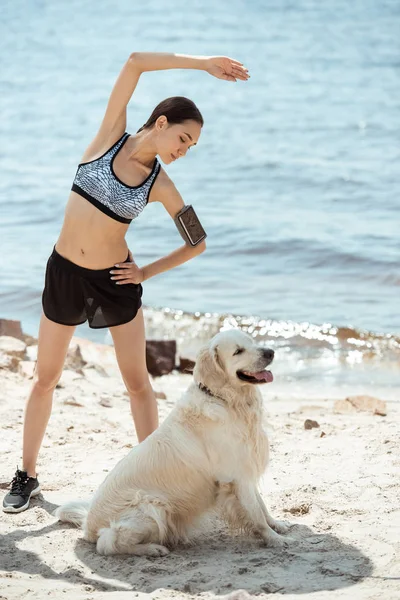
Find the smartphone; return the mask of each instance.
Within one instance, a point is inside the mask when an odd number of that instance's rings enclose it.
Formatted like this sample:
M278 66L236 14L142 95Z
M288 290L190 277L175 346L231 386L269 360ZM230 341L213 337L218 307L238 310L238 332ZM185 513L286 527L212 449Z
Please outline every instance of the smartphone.
M207 237L207 235L198 218L192 205L188 205L183 207L177 214L175 218L175 222L184 240L188 240L191 245L194 246L198 244Z

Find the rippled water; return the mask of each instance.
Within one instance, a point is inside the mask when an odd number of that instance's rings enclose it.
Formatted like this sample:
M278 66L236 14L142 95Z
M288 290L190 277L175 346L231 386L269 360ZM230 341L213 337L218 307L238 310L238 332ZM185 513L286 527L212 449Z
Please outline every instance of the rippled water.
M67 3L34 2L5 2L0 25L1 80L0 213L1 263L0 316L20 319L26 332L37 333L45 264L60 230L64 208L77 163L100 122L110 89L127 55L134 50L174 51L196 54L226 54L240 59L250 70L251 80L230 85L197 71L170 71L144 74L130 104L128 130L134 133L161 99L173 95L186 95L198 103L206 122L199 144L186 158L167 168L186 202L194 205L209 235L207 252L190 262L144 283L144 302L165 317L164 307L185 313L212 313L220 325L229 314L258 323L283 323L294 335L278 334L293 352L301 338L302 353L314 352L316 341L295 331L322 331L325 326L335 331L355 330L354 340L365 331L369 340L394 340L400 335L399 146L400 104L399 47L400 3L387 0L378 3L300 0L296 2L176 2L167 11L163 2L153 0L142 6L127 1L98 3L72 0ZM149 263L179 246L182 240L161 205L150 205L131 226L126 238L139 265ZM392 378L400 360L390 347L386 356ZM85 324L76 332L94 339L104 338L104 332L92 331ZM171 335L164 318L154 335ZM336 358L338 346L326 341ZM322 349L317 363L323 365L324 356ZM355 343L352 352L365 352Z

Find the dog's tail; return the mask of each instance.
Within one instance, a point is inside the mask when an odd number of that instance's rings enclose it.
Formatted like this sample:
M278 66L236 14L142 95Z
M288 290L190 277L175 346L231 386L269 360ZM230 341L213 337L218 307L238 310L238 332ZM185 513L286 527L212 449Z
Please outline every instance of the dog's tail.
M53 514L61 521L71 523L78 527L83 528L88 514L88 510L90 505L91 500L78 500L76 501L72 501L61 506L56 509Z

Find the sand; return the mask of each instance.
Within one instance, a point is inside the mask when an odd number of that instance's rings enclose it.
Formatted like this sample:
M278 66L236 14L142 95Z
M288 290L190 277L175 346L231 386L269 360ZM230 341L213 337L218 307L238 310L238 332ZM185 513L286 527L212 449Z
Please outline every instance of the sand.
M137 443L127 397L111 348L103 349L89 342L82 343L94 361L80 373L66 369L54 396L54 407L39 459L38 470L43 493L31 501L31 509L19 514L1 514L0 599L127 600L133 598L227 598L238 600L250 597L296 599L301 595L308 599L396 600L400 598L400 551L399 429L400 405L396 390L382 391L379 397L387 402L387 416L379 416L367 413L334 414L334 400L343 398L343 390L326 389L323 385L281 385L277 382L261 387L268 415L271 450L270 466L262 482L261 491L275 517L287 519L294 524L291 535L295 540L287 550L267 549L255 538L229 535L222 522L214 515L207 515L199 529L194 532L195 545L176 549L169 556L157 559L131 556L103 557L96 554L94 546L82 540L81 532L71 526L57 522L51 513L62 501L90 497L109 470ZM0 373L1 472L0 477L2 494L20 462L23 411L31 381L20 373L2 369ZM155 389L167 397L158 401L161 422L191 381L191 376L174 372L152 381ZM307 430L303 427L306 419L316 420L320 427Z

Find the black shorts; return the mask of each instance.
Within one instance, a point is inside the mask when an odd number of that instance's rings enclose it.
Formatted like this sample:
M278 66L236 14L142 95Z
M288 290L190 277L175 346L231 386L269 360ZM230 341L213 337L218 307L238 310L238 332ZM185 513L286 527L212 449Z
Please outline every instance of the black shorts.
M84 323L87 319L90 328L103 328L117 326L131 321L136 315L142 303L141 299L143 291L142 285L133 283L123 284L118 284L111 277L110 270L113 270L114 265L106 269L95 270L82 267L61 256L54 248L47 262L45 277L45 285L42 295L42 304L44 313L47 318L59 324L74 326ZM123 262L129 262L129 257Z

